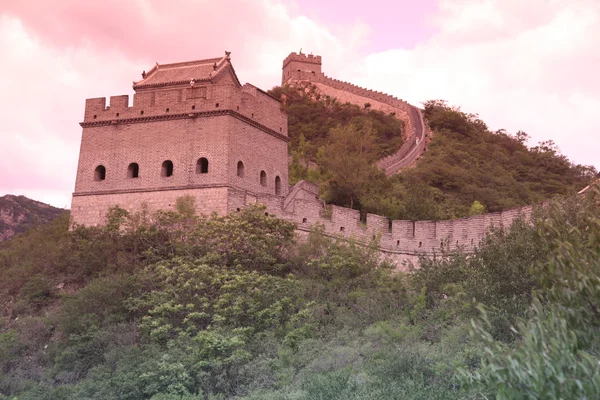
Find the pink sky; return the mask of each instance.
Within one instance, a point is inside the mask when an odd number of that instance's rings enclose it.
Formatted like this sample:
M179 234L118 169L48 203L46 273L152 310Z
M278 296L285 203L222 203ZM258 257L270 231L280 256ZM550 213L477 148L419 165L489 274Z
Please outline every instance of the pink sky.
M131 83L154 64L214 57L229 49L240 80L268 89L280 83L281 62L289 52L302 50L323 56L325 74L401 97L417 105L428 99L444 99L482 117L492 129L524 130L532 136L531 144L551 138L573 162L600 166L597 156L600 141L596 122L600 109L600 2L596 0L427 0L423 1L261 0L130 0L44 0L0 0L0 124L0 194L20 194L61 207L69 207L76 171L85 98L131 94Z

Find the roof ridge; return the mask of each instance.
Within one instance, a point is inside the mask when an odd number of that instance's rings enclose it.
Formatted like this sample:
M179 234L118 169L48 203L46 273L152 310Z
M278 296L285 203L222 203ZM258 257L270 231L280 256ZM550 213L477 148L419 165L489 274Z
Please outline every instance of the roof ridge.
M223 57L191 61L187 61L165 64L156 63L147 73L143 71L141 80L132 82L134 89L158 85L162 85L166 83L174 83L182 81L181 78L185 76L183 81L212 79L219 74L229 66L231 67L230 56L230 52L226 51ZM185 71L189 69L189 74ZM235 79L239 82L236 75Z
M189 66L200 65L204 65L214 63L219 61L224 57L216 57L218 58L213 58L200 60L188 61L171 63L163 64L157 64L159 68L159 69L164 68L179 68Z

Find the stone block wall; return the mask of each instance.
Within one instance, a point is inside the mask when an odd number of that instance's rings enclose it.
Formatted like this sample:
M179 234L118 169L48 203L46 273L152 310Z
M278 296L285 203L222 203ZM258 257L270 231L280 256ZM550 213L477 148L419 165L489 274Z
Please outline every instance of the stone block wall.
M391 258L400 268L404 261L415 261L419 255L432 256L448 250L462 249L468 252L473 251L491 228L508 228L519 216L528 221L532 213L532 205L502 212L452 220L430 221L389 220L385 217L367 213L366 221L361 221L359 211L336 206L326 206L331 209L327 213L323 203L315 199L312 185L302 181L296 184L284 201L285 207L279 212L274 214L297 224L298 230L306 232L317 224L323 226L325 233L331 236L355 240L362 243L368 243L375 239L379 240L380 250L383 256Z
M191 196L195 198L196 213L209 215L213 212L223 215L228 212L227 205L228 187L211 187L205 188L169 190L121 193L92 194L73 197L71 207L71 223L88 226L100 226L106 224L106 215L111 207L117 206L133 213L141 211L144 205L150 214L160 210L169 211L174 211L177 198L185 196Z
M198 213L231 212L256 201L259 196L275 196L281 204L289 189L287 161L287 116L281 109L280 102L255 86L248 84L241 86L233 74L223 73L213 80L137 88L130 107L128 95L110 97L110 104L103 98L87 99L85 107L80 155L72 206L73 223L88 225L101 224L108 209L116 204L130 211L138 211L144 203L150 210L171 209L176 198L189 194L195 196ZM238 160L244 163L244 176L238 176ZM164 162L171 162L172 167L163 168Z
M78 171L75 190L76 194L104 192L142 191L152 189L162 189L192 185L196 186L225 185L228 180L228 128L234 118L226 115L197 118L153 121L146 123L115 124L83 128ZM162 163L167 160L173 161L173 176L162 176ZM197 173L196 169L197 161L203 157L208 160L208 173ZM100 164L106 168L106 179L98 181L94 179L95 170ZM137 163L139 167L137 178L127 176L129 163Z

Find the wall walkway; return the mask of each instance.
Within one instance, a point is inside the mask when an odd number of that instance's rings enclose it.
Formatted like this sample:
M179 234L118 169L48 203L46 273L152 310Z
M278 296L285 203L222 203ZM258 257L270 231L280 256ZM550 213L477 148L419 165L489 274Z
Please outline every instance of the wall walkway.
M425 150L428 139L431 133L423 117L422 110L403 100L387 94L363 88L350 83L328 77L323 73L316 73L308 71L292 71L287 82L309 82L315 85L321 93L336 98L342 102L348 102L362 106L366 103L370 104L373 109L396 114L397 117L405 121L406 127L406 133L403 146L395 153L380 160L377 165L384 170L389 177L404 168L413 165Z

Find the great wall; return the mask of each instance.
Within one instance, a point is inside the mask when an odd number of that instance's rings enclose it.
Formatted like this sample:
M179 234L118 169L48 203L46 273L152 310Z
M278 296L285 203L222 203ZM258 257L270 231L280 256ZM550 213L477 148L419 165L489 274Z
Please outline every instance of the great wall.
M318 56L292 53L283 61L282 84L296 85L300 83L308 82L315 87L319 93L334 98L343 103L347 102L361 106L361 107L368 103L372 109L392 114L405 122L406 130L403 146L395 153L379 161L378 166L384 170L388 176L398 172L402 169L415 163L425 150L426 145L431 135L431 131L424 122L422 110L402 100L387 94L367 89L326 76L321 70L322 66L322 57Z
M317 185L302 181L288 187L287 116L281 111L280 102L250 84L241 85L231 63L230 54L226 53L224 57L183 63L156 65L133 86L135 93L131 107L128 96L112 96L108 106L105 98L87 99L85 109L82 139L76 184L71 210L72 224L102 225L110 207L117 205L130 211L138 211L144 206L150 211L173 208L177 198L187 195L194 197L197 214L232 213L254 203L265 204L267 213L295 223L299 234L304 234L320 224L326 234L367 243L377 239L382 255L392 260L402 269L407 261L416 261L419 255L430 256L441 252L460 248L471 252L484 237L490 227L508 227L518 216L530 218L532 207L447 221L425 221L391 220L371 213L361 222L359 211L322 203ZM406 122L407 134L405 143L397 153L379 162L389 175L413 163L423 152L429 133L420 109L396 98L326 77L321 71L321 57L291 53L284 61L282 83L309 82L324 94L357 104L370 103L372 108L394 113Z

